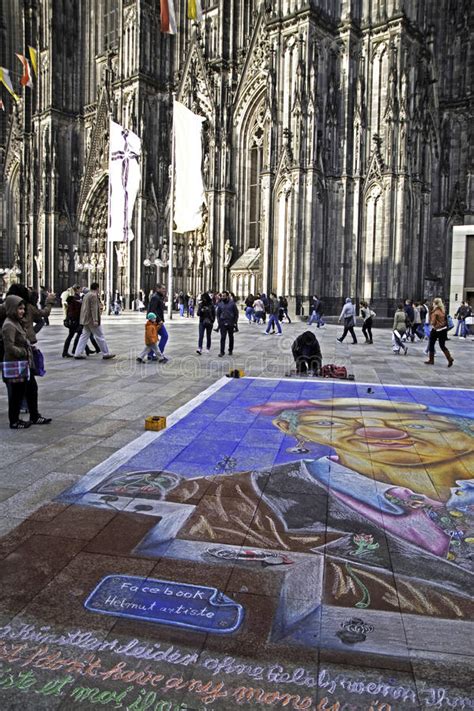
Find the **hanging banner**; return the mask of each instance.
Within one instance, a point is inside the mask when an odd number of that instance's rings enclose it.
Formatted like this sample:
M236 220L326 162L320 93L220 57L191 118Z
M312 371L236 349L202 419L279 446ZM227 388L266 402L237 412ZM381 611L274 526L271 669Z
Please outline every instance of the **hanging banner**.
M141 152L141 140L136 134L111 120L110 127L109 176L109 205L108 236L109 241L130 242L134 237L131 227L133 209L141 178L140 158Z
M202 208L205 203L205 197L201 166L202 162L202 124L205 119L195 114L179 102L174 101L175 179L175 199L174 214L175 232L182 233L197 229L202 226Z

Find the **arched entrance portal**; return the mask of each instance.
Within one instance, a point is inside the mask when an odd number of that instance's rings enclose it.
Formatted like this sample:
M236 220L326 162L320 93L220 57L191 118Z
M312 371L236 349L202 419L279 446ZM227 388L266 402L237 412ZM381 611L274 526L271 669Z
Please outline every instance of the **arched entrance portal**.
M82 210L79 225L79 242L77 254L75 254L74 267L77 279L89 287L91 282L97 281L100 286L100 291L105 297L106 285L107 249L108 190L108 176L105 172L92 188Z

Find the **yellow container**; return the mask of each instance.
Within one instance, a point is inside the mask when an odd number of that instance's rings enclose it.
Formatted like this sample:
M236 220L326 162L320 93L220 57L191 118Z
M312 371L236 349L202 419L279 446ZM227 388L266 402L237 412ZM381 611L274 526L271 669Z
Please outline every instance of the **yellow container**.
M162 416L150 416L145 419L145 430L159 431L166 428L166 417Z
M240 369L232 369L229 373L227 377L234 378L240 378L245 376L244 370Z

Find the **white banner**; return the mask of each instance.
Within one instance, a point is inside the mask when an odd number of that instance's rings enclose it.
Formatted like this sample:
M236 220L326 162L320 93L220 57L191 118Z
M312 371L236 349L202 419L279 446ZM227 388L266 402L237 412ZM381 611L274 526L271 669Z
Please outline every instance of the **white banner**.
M174 101L175 178L175 203L174 214L175 232L182 233L198 229L202 224L202 207L205 202L205 198L201 167L202 159L202 124L205 119L193 113L181 103Z
M136 134L128 130L111 120L110 125L109 174L108 236L108 241L130 242L134 237L131 227L131 223L134 205L139 186L141 174L140 160L141 150L141 140Z

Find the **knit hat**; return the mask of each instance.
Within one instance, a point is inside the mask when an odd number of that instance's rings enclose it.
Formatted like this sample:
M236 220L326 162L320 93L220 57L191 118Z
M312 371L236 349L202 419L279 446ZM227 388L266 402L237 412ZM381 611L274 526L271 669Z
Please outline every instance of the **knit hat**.
M150 311L147 315L147 319L150 320L155 319L157 318L155 313L151 312Z

